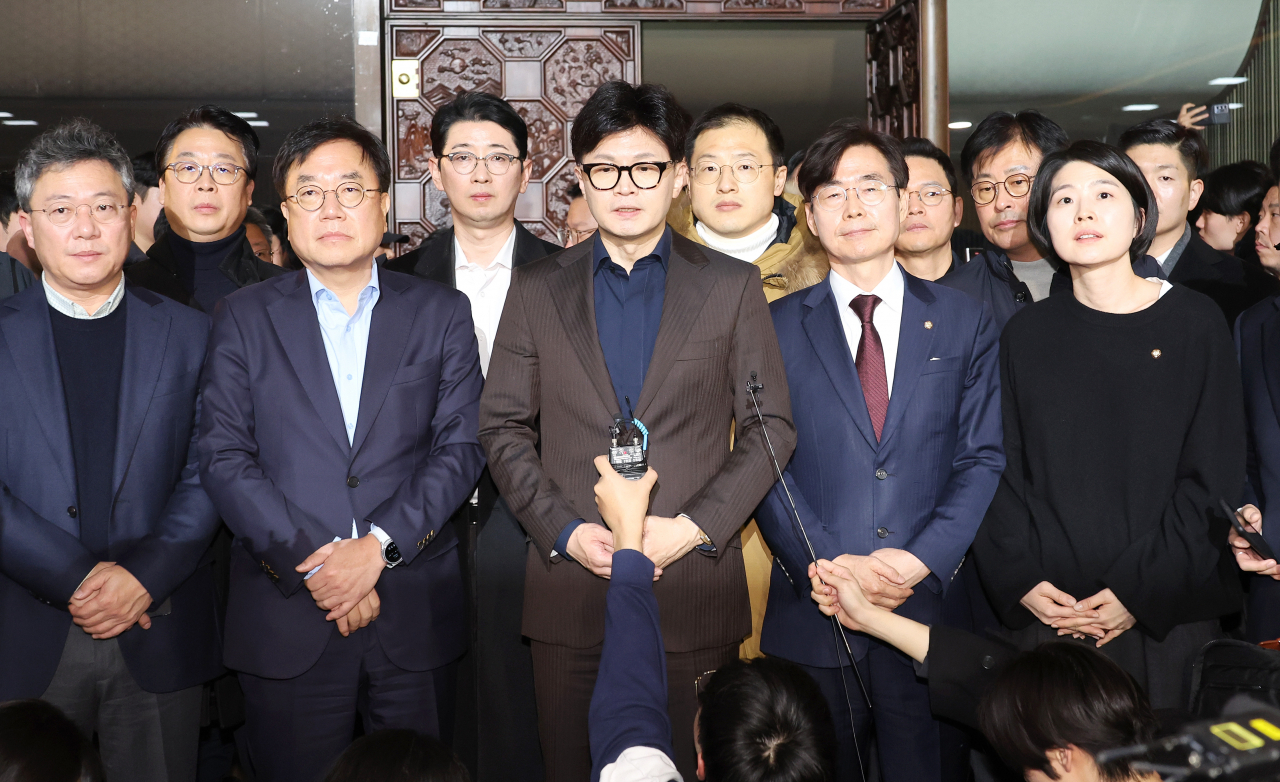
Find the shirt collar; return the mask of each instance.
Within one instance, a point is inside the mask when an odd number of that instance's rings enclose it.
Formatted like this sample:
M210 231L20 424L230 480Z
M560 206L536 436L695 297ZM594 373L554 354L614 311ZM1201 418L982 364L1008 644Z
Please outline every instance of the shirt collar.
M516 237L516 232L514 222L512 228L504 244L499 250L488 268L502 267L508 269L512 269ZM455 261L455 269L460 270L473 266L479 267L468 260L454 230L453 245Z
M58 292L48 283L46 274L42 273L41 279L47 301L49 305L62 314L75 319L97 319L105 317L115 311L123 299L125 288L125 281L123 273L115 289L104 304L97 309L95 313L89 314L80 304L69 299Z
M833 292L839 305L845 307L858 295L873 295L881 298L881 303L877 308L884 307L898 314L901 310L905 291L905 280L899 264L895 261L892 268L882 281L870 291L864 291L833 270L828 275Z
M1166 274L1170 272L1181 256L1190 242L1193 229L1189 223L1185 223L1183 232L1179 239L1171 249L1165 253L1163 258L1156 259Z
M655 248L646 258L656 257L666 271L668 266L672 243L672 229L668 224ZM594 234L592 251L593 265L593 272L599 272L606 262L612 261L602 241L599 230Z
M314 275L310 269L306 269L306 275L313 301L318 304L321 300L322 294L327 293L336 300L337 296L319 281ZM374 294L379 291L379 276L378 263L372 264L370 280L360 294L360 299L364 299L371 290Z

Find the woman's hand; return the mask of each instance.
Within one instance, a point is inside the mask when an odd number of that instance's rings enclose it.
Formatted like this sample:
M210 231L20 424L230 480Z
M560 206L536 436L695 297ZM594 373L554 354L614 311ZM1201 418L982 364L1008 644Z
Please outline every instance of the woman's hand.
M1067 627L1084 623L1079 620L1093 620L1098 618L1097 611L1083 612L1077 609L1078 602L1070 595L1058 589L1048 582L1044 580L1031 589L1020 601L1023 606L1033 613L1037 619L1044 624L1055 628Z
M1091 624L1060 629L1059 636L1071 632L1077 634L1082 633L1099 639L1096 645L1099 649L1135 625L1136 620L1111 589L1107 588L1093 596L1082 601L1075 606L1080 611L1094 613L1097 617Z

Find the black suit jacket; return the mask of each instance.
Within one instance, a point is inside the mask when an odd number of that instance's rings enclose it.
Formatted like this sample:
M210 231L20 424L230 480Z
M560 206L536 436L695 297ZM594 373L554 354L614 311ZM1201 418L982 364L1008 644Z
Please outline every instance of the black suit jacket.
M166 237L162 235L147 251L147 259L125 267L125 275L130 282L193 308L203 311L191 292L184 287L177 274L177 263ZM238 247L232 250L220 265L220 270L240 288L283 274L285 269L263 261L255 256L251 245L246 236Z
M1194 228L1189 226L1185 229L1191 232L1190 240L1169 276L1169 280L1205 294L1219 306L1231 328L1242 312L1277 291L1277 282L1259 269L1247 265L1234 256L1214 249L1205 242Z

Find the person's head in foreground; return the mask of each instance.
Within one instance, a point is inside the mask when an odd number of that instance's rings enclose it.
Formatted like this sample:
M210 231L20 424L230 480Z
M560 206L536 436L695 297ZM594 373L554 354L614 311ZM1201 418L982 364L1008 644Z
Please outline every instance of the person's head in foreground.
M1132 275L1130 261L1143 256L1149 248L1158 223L1158 211L1155 199L1141 171L1131 159L1114 147L1097 141L1083 140L1045 157L1030 195L1027 222L1032 239L1043 248L1049 261L1069 264L1074 280L1080 274L1122 261Z
M695 722L695 743L698 749L698 778L707 782L824 782L834 779L836 741L832 718L819 686L795 664L779 659L767 657L735 661L715 671L700 697L700 709Z
M46 701L31 699L0 704L0 779L4 782L99 782L104 778L100 762L91 743L59 709Z
M1095 759L1099 752L1151 741L1158 725L1145 694L1128 674L1101 653L1081 644L1065 641L1047 643L1014 659L1001 673L978 708L980 730L1007 765L1024 773L1027 782L1139 782L1159 782L1158 774L1135 772L1126 761L1099 766Z
M397 729L377 731L359 738L348 747L338 759L325 778L323 782L470 782L466 769L450 749L438 739L410 730Z

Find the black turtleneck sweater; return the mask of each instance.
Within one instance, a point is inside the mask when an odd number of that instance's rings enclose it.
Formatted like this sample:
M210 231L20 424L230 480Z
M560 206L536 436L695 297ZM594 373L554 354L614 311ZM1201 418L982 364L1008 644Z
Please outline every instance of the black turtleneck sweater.
M165 233L177 263L177 276L184 287L191 292L195 300L205 312L212 313L216 304L223 298L236 290L238 286L219 267L231 252L237 252L246 235L242 225L236 232L220 240L209 242L192 242L177 236L173 230Z

